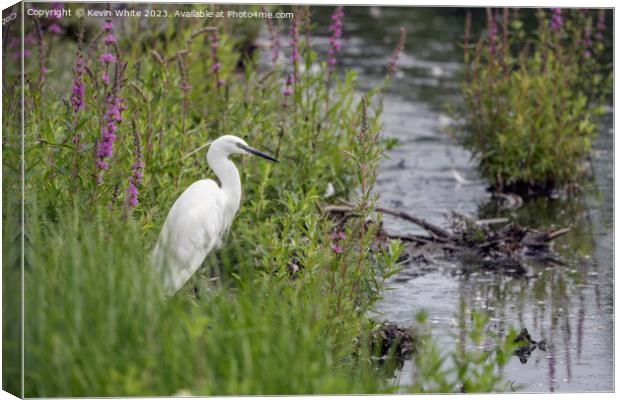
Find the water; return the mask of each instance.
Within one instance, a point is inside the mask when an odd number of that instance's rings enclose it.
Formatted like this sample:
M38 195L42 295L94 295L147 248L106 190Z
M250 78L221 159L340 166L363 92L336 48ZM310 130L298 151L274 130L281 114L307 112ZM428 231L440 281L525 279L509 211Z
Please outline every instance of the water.
M400 70L386 95L384 114L385 136L398 138L401 145L390 152L381 164L376 188L383 205L401 209L440 225L446 225L445 213L454 210L480 217L504 216L532 227L572 227L572 233L557 241L555 248L569 261L568 265L549 267L528 265L530 279L480 272L462 273L465 265L436 258L429 266L412 263L391 281L378 308L382 318L404 326L412 325L417 311L427 311L436 339L444 349L455 349L460 309L486 311L491 317L488 329L501 333L510 327L527 329L534 340L546 339L547 351L535 350L525 364L514 355L503 373L515 390L526 392L613 391L613 246L612 227L613 205L613 126L611 112L603 118L593 164L597 179L575 202L541 200L530 203L515 212L497 212L493 207L468 152L452 141L444 131L450 120L445 111L445 103L458 101L458 83L461 53L457 43L462 38L464 11L448 8L347 8L342 52L338 56L342 66L357 70L365 88L381 82L385 68L399 35L399 27L404 26L409 31L406 49L399 61ZM396 234L423 233L415 225L387 216L384 221L387 231ZM412 364L408 361L399 375L400 385L410 383ZM331 8L317 11L316 18L327 19ZM468 180L467 184L458 184L451 169Z

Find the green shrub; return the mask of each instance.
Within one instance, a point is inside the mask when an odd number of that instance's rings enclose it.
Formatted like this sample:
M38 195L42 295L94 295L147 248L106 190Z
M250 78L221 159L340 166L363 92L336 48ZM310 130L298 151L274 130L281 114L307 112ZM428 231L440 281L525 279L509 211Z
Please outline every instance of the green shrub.
M488 9L488 33L480 38L474 48L469 46L469 30L466 34L465 52L466 78L462 86L465 106L464 124L461 137L465 145L476 157L481 175L498 191L514 191L522 194L547 193L552 189L575 185L587 172L584 162L587 158L596 135L596 116L602 112L601 102L609 92L611 75L605 73L602 63L603 53L604 11L598 17L582 11L553 9L551 19L548 11L539 10L536 14L538 26L535 32L528 35L520 18L504 9L500 24L497 16Z

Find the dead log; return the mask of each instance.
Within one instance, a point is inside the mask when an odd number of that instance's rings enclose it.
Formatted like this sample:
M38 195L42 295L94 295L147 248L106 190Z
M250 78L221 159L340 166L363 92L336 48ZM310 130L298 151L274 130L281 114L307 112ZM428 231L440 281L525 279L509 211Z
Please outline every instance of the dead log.
M413 223L426 231L430 236L418 235L395 235L387 233L381 227L375 240L380 247L388 239L398 239L404 242L408 242L417 248L425 246L434 246L452 255L466 254L473 255L482 261L484 265L511 266L510 270L526 271L521 264L522 259L527 259L562 264L562 259L552 253L550 242L568 233L571 229L565 228L549 232L536 230L509 223L508 218L498 218L478 220L466 215L456 212L452 213L453 225L451 231L432 224L418 217L402 211L376 205L375 211L394 216ZM338 205L328 205L322 208L323 212L336 216L341 225L347 218L357 216L355 208L350 202ZM491 225L507 224L499 229L491 229Z
M407 220L421 227L434 236L440 238L451 240L453 239L452 234L448 231L442 228L432 224L422 219L402 211L379 206L374 209L379 212ZM344 205L330 205L323 208L327 212L338 212L349 213L354 212L354 206L349 203L344 203Z

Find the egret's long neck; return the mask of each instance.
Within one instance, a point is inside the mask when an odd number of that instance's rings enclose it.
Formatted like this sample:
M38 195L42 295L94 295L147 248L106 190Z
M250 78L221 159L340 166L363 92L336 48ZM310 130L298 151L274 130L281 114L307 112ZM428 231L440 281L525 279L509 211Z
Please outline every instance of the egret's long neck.
M220 186L226 195L227 199L227 207L236 212L239 207L241 196L241 185L239 173L234 163L226 157L227 155L219 151L209 151L207 155L208 162L220 182Z

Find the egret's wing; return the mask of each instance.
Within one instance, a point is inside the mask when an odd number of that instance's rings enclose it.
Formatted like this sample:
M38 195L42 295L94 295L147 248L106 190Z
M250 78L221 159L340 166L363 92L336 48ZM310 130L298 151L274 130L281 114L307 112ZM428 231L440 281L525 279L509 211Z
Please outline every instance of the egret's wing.
M174 292L184 285L185 283L201 265L204 259L218 241L226 228L224 215L225 207L225 195L213 180L202 180L196 182L186 189L174 203L166 219L153 254L153 261L156 267L163 275L167 290Z

